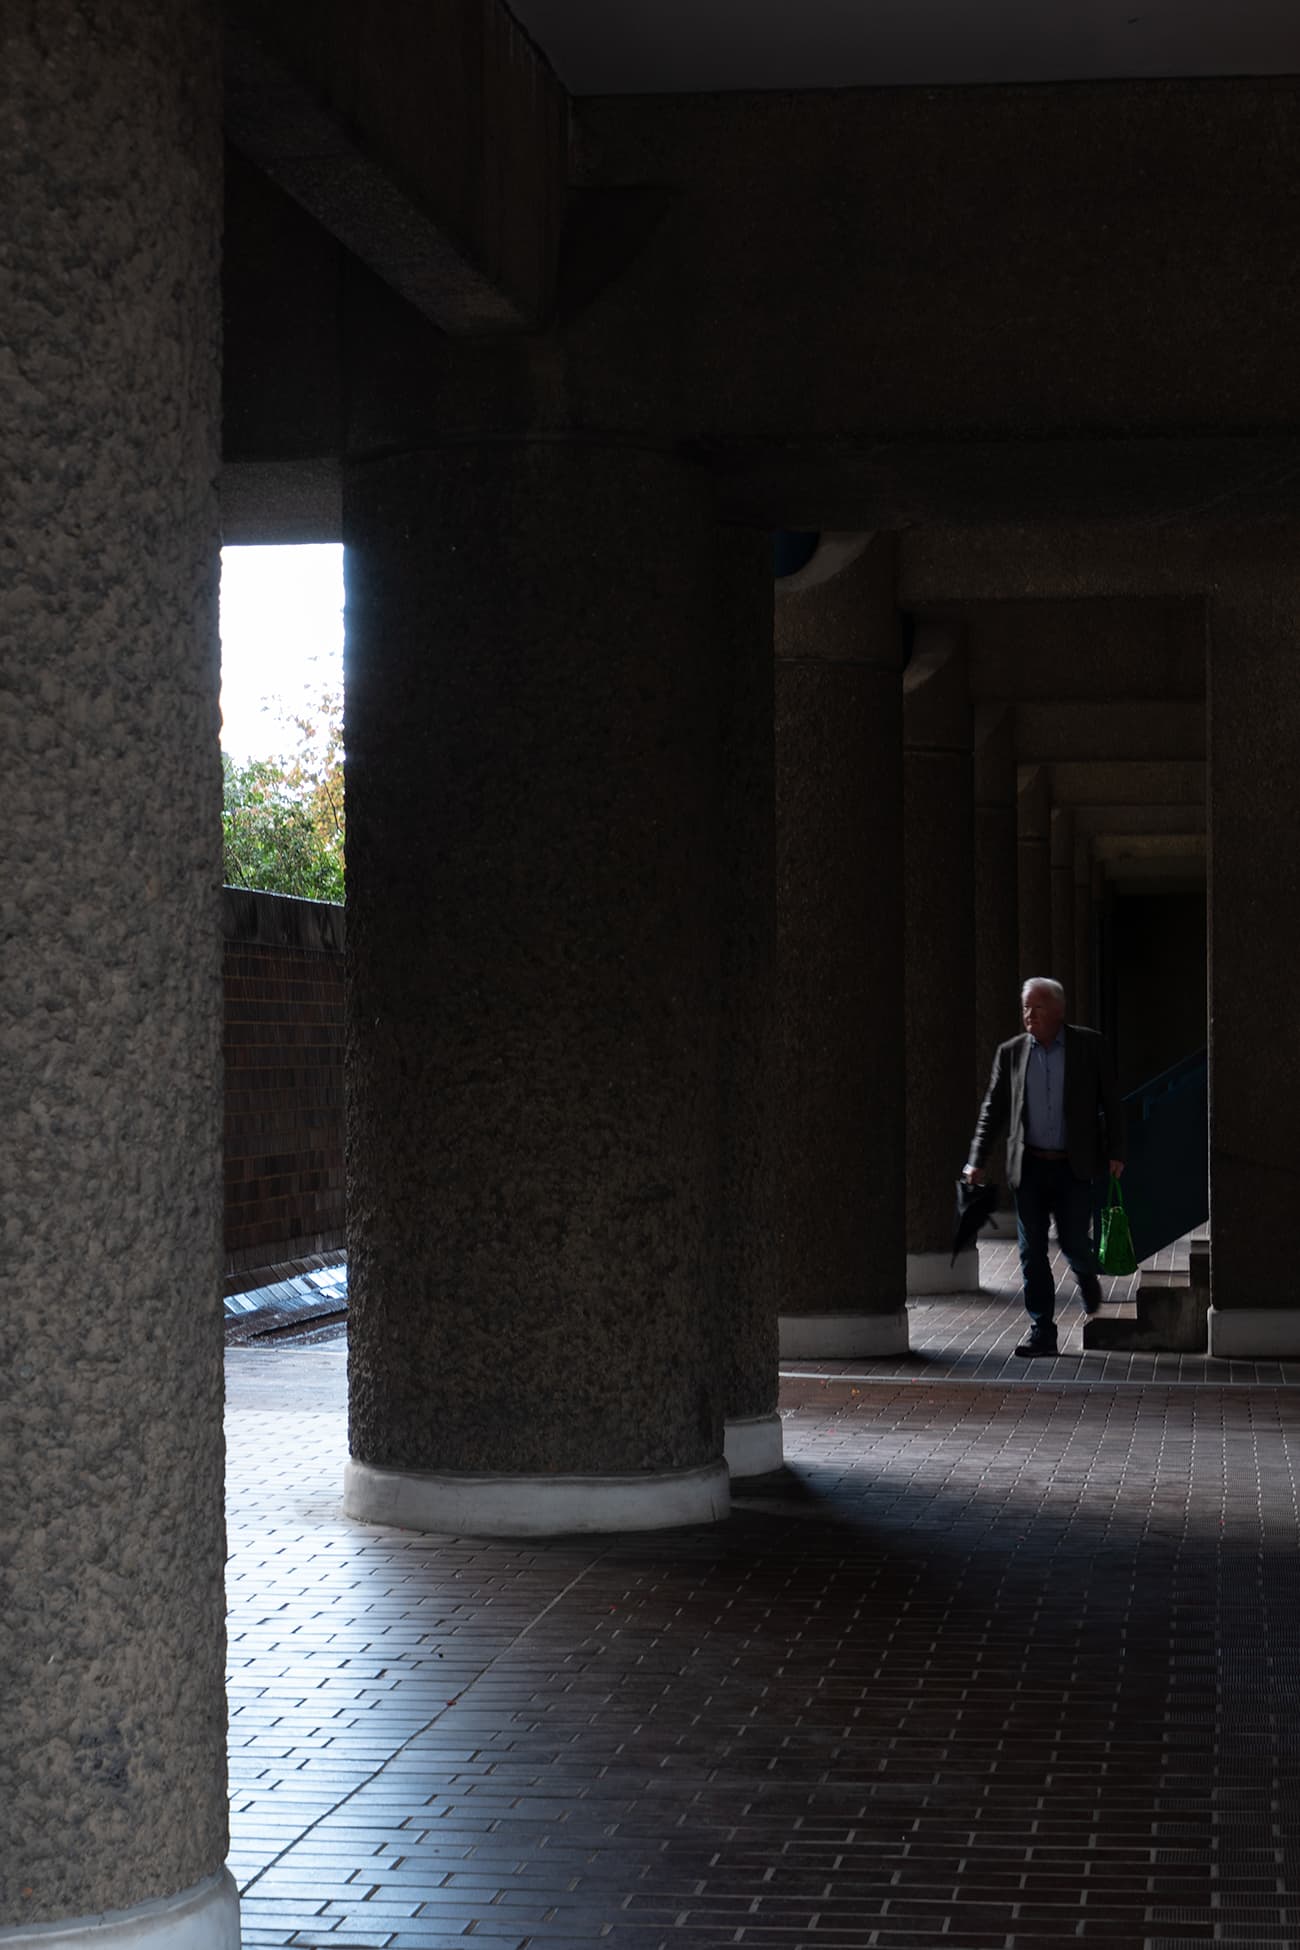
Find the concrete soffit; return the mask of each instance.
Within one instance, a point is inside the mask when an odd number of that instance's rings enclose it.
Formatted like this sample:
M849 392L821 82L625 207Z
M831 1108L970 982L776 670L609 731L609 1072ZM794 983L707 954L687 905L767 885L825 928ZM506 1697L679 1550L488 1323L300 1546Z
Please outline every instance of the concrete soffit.
M223 542L229 544L290 545L341 541L342 535L342 469L337 458L323 457L290 461L226 461L221 468L219 487Z
M450 334L510 334L534 329L550 311L566 172L568 105L566 93L504 7L415 9L386 14L383 35L371 34L352 0L293 0L272 10L241 0L227 0L225 11L225 123L227 138L341 243L440 329Z

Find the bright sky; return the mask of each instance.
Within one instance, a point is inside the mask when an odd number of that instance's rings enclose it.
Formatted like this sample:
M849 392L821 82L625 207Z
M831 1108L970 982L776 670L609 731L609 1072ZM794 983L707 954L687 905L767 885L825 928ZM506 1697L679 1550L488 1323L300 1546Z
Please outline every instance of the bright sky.
M220 593L222 749L238 760L279 756L296 748L299 736L288 719L316 700L323 689L341 690L343 635L343 550L340 543L290 546L230 547L222 549Z

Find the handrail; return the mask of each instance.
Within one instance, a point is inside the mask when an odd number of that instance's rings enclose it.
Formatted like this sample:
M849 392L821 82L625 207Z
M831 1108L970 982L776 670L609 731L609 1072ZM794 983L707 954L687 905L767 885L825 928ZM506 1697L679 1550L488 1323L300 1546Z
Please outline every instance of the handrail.
M1159 1098L1167 1096L1190 1083L1198 1083L1208 1066L1208 1048L1203 1048L1182 1059L1124 1096L1124 1105L1147 1104Z
M1123 1097L1129 1123L1128 1166L1123 1184L1138 1259L1147 1258L1208 1218L1208 1050L1202 1049L1180 1060Z

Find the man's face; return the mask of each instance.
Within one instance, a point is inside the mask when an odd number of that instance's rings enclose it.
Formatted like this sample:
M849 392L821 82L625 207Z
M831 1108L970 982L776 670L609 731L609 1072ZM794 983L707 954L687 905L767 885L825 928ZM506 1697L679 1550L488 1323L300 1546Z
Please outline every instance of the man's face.
M1053 1043L1063 1021L1065 1012L1062 1004L1051 992L1037 988L1031 988L1022 993L1022 1020L1026 1031L1042 1044Z

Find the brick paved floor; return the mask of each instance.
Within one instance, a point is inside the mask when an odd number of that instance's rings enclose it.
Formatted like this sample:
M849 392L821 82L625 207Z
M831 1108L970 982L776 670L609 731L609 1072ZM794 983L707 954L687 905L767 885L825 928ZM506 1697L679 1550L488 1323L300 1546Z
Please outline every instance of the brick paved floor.
M476 1543L352 1525L340 1515L345 1360L332 1346L230 1354L232 1862L249 1945L610 1946L610 1950L889 1950L1055 1950L1068 1941L1124 1950L1300 1942L1300 1803L1295 1710L1300 1683L1300 1563L1294 1465L1300 1442L1300 1393L1286 1389L791 1379L782 1390L790 1469L737 1495L734 1517L717 1529L551 1543Z
M1017 1359L1013 1348L1023 1337L1028 1323L1019 1296L1019 1276L1014 1242L980 1243L981 1293L912 1299L909 1303L909 1355L890 1361L789 1362L785 1372L820 1377L834 1375L871 1379L957 1380L1037 1386L1045 1381L1072 1382L1265 1383L1285 1386L1300 1383L1300 1362L1213 1360L1205 1355L1084 1351L1081 1342L1083 1311L1067 1268L1056 1253L1059 1356L1055 1361ZM1107 1310L1132 1306L1137 1282L1135 1278L1101 1281ZM1174 1262L1177 1253L1157 1255L1161 1263Z

